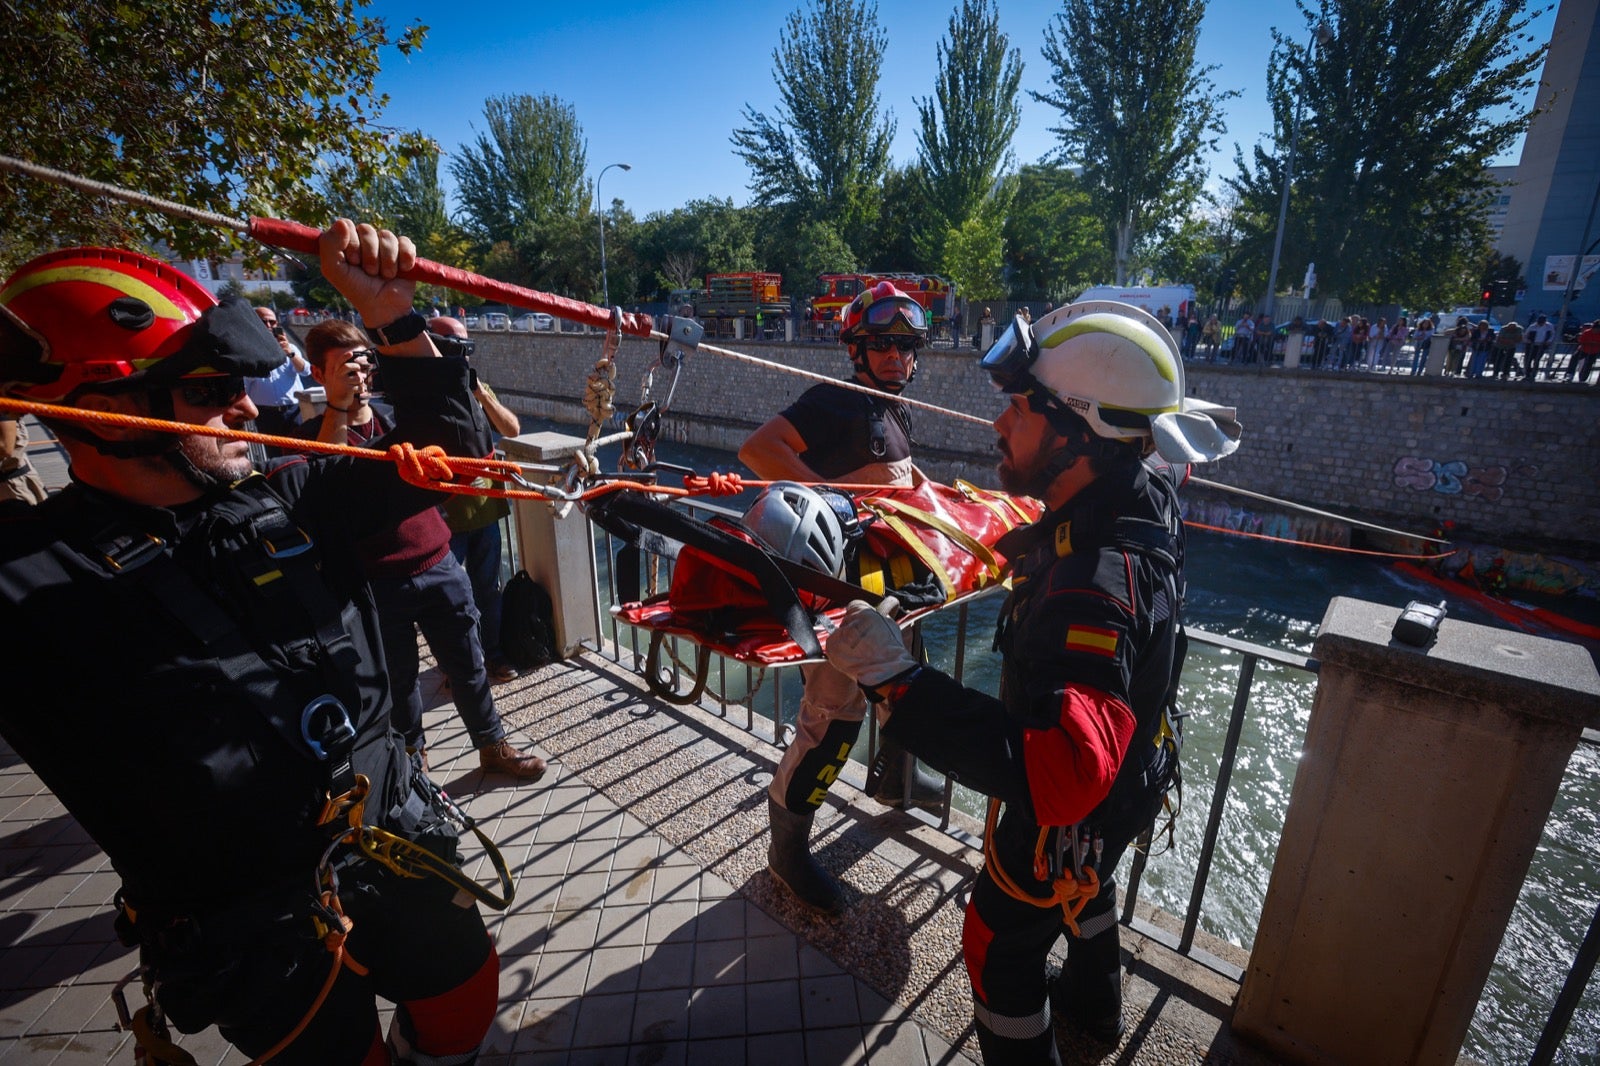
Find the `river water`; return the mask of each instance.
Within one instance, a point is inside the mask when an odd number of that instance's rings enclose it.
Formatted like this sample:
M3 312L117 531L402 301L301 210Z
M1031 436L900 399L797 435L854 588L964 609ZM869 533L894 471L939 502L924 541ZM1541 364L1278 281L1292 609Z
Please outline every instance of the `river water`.
M1463 1050L1467 1056L1496 1066L1527 1062L1600 899L1600 746L1580 743L1564 778ZM1400 607L1413 598L1438 602L1438 590L1401 576L1381 559L1196 531L1190 534L1185 622L1192 627L1307 656L1330 598L1336 594ZM1315 690L1314 675L1261 662L1255 676L1201 916L1202 929L1244 947L1252 946ZM1240 666L1239 655L1191 642L1181 697L1189 712L1183 751L1184 805L1171 848L1150 858L1139 896L1181 917L1188 902ZM1556 1061L1571 1064L1600 1064L1600 982L1590 983ZM987 643L1000 597L987 597L972 605L965 683L992 692L999 676ZM698 470L742 470L731 455L664 442L659 458ZM954 618L937 615L924 625L931 660L948 669L953 659ZM1495 627L1502 624L1467 605L1451 604L1451 617ZM784 704L791 715L798 704L798 678L785 685ZM968 793L958 805L981 815L981 799ZM765 696L756 700L759 712L771 713ZM1593 613L1593 604L1579 604L1580 613Z

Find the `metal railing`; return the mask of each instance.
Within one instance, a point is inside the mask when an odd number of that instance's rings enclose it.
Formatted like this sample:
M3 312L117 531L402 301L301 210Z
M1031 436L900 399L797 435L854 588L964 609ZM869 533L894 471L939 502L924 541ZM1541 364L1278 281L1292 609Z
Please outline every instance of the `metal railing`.
M1136 915L1135 910L1148 858L1153 826L1137 839L1126 884L1120 921L1134 931L1233 981L1242 981L1243 969L1195 943L1242 735L1259 666L1315 675L1319 665L1311 658L1191 627L1187 629L1189 641L1239 656L1228 724L1194 877L1178 934ZM784 681L799 664L763 667L759 672L771 675L771 736L763 736L758 728L755 696L764 680L754 667L712 654L718 684L706 686L718 714L727 720L731 705L744 706L744 731L786 748ZM1600 912L1598 908L1544 1026L1529 1066L1545 1066L1552 1062L1600 956ZM614 538L590 524L603 576L594 601L596 632L603 634L597 653L622 666L625 640L635 670L644 673L647 656L640 651L640 629L617 621L602 600L617 603ZM981 839L950 821L954 779L946 776L942 809L934 816L905 806L905 813L940 829L966 845L981 848ZM972 598L943 609L956 613L952 676L959 682L963 679ZM736 518L739 512L694 501L680 501L690 512ZM729 662L743 672L744 700L730 699L728 692ZM868 714L867 765L874 760L878 738L875 716ZM670 567L660 566L655 589L665 593L670 583ZM675 687L686 664L670 655ZM980 596L1001 591L996 586ZM645 566L658 565L647 557Z

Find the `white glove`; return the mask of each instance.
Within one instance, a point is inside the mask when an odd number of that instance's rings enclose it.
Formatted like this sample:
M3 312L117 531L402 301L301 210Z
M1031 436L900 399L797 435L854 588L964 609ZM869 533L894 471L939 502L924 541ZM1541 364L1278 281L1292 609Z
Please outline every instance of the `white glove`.
M825 650L829 663L841 673L853 679L865 689L872 689L916 668L918 664L906 647L900 629L893 621L864 601L857 600L850 603L836 630L828 638Z

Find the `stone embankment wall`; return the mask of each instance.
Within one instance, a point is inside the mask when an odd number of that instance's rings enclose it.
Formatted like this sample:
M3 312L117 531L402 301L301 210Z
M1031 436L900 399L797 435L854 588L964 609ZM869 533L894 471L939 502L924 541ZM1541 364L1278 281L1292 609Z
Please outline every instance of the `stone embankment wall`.
M1495 384L1450 379L1194 365L1188 368L1189 394L1238 407L1245 430L1244 445L1233 457L1195 470L1197 476L1246 490L1423 533L1451 520L1460 537L1547 548L1593 558L1600 549L1600 389L1554 384ZM687 359L662 432L666 438L735 452L748 433L814 383L798 376L699 351ZM479 370L516 411L576 424L588 424L581 403L585 380L602 350L599 335L477 334ZM931 476L993 484L994 433L991 427L926 411L913 411L919 461ZM924 353L909 397L990 419L1002 410L1003 400L978 370L972 350L934 350ZM832 377L842 376L848 364L835 344L722 343L744 354ZM617 358L616 407L629 412L640 400L644 371L657 360L657 344L625 338ZM671 386L671 373L657 368L650 397L660 403Z

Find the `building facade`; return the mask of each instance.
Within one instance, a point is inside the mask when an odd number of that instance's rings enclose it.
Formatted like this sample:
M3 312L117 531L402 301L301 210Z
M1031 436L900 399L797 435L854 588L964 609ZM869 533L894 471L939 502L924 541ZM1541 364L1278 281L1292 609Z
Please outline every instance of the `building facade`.
M1571 265L1579 255L1589 256L1578 276L1600 264L1600 141L1600 0L1561 0L1538 90L1539 113L1529 127L1496 249L1525 264L1525 296L1518 306L1519 318L1538 311L1555 316L1561 311ZM1567 312L1568 320L1600 320L1600 276L1599 272L1573 294Z

